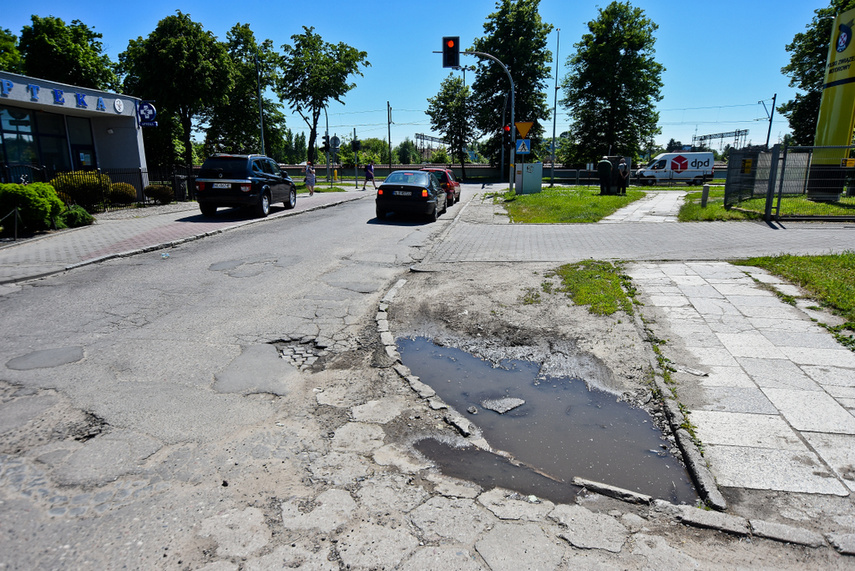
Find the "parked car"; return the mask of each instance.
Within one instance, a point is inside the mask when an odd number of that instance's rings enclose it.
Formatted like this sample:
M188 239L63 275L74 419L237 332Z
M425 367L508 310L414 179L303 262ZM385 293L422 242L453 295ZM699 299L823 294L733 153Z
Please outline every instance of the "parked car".
M419 170L401 170L390 173L378 188L375 201L377 218L381 220L385 218L389 212L417 214L427 216L430 220L435 221L439 215L447 210L447 195L433 173Z
M460 199L461 188L460 184L456 179L452 171L449 169L434 167L427 167L420 170L431 172L436 176L442 188L446 190L448 203L449 206L457 203Z
M252 210L256 216L263 217L268 215L271 203L282 202L287 210L296 206L296 184L271 158L256 154L245 155L225 154L214 154L205 161L196 180L196 196L203 216L214 216L218 207L244 207Z

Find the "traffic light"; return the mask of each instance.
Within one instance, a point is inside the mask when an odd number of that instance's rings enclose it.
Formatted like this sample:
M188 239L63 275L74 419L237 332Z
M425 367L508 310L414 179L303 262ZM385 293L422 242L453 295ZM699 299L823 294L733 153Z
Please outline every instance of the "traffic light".
M351 149L355 152L361 150L361 141L359 140L354 140L352 141L351 142Z
M509 148L513 145L512 130L511 125L504 125L502 133L502 142L504 147Z
M443 57L443 68L454 67L459 67L459 39L458 35L453 37L443 37L443 47L442 51Z
M330 151L329 136L325 134L322 138L321 152L326 153Z

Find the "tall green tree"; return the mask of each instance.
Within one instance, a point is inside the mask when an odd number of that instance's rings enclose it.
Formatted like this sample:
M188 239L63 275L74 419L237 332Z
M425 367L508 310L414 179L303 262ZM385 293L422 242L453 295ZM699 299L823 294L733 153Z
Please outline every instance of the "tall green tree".
M100 35L78 20L74 20L68 25L62 19L51 16L42 18L36 15L31 15L31 25L23 27L18 44L18 49L23 60L23 73L30 76L89 88L114 90L118 88L118 79L115 71L116 65L104 53Z
M543 22L538 11L540 0L500 0L496 5L496 12L489 15L483 26L484 36L475 40L471 50L486 53L496 57L508 68L515 86L515 122L526 121L535 122L528 137L535 139L541 138L543 131L541 124L549 117L546 94L547 83L551 73L549 65L552 61L552 53L546 49L548 35L554 26ZM494 164L499 161L499 154L502 150L502 126L510 122L510 84L506 73L499 65L488 59L479 57L476 69L476 78L472 86L476 126L487 136L483 148L489 155Z
M174 115L181 129L169 137L157 136L161 141L179 137L182 144L184 165L193 165L191 138L194 119L207 118L214 107L224 103L233 84L231 59L225 47L212 34L179 10L175 14L162 19L148 37L129 41L128 49L120 54L120 71L125 74L124 83L125 91L146 100L155 100L159 115Z
M227 34L225 46L231 61L234 83L228 94L228 98L215 103L211 108L206 135L206 152L261 153L258 91L259 84L262 92L273 86L276 75L279 56L274 50L272 41L266 40L259 45L248 24L236 24ZM285 161L284 152L285 120L279 104L262 95L265 152L278 161Z
M402 142L394 149L393 154L397 155L397 162L400 164L413 164L420 161L421 158L415 143L406 136L403 142Z
M833 19L840 13L855 7L855 0L831 0L828 7L815 10L815 16L806 27L806 31L796 34L792 42L784 48L791 54L790 63L781 69L782 73L790 78L790 87L800 90L793 99L784 103L776 109L787 118L792 132L791 143L797 145L813 145L816 131L825 74L825 67L832 36Z
M467 157L466 148L469 142L475 138L476 132L470 99L470 88L464 85L462 78L450 74L442 83L439 92L436 97L428 99L428 108L426 112L431 120L431 126L433 130L442 134L444 140L449 147L452 157L457 159L461 166L463 179L465 176L465 161Z
M0 28L0 70L15 73L23 73L23 59L18 49L17 38L10 30L4 28Z
M283 54L280 61L281 75L276 83L275 90L281 97L289 102L290 108L301 116L309 128L308 159L315 161L317 126L322 112L331 100L344 104L343 96L357 85L348 81L351 75L361 75L360 66L370 66L366 53L341 42L337 44L326 43L319 34L314 33L314 27L303 27L304 33L292 35L293 45L286 44L282 46Z
M568 110L571 121L571 136L576 139L579 156L572 157L570 162L589 162L607 154L636 157L651 138L660 132L658 124L659 115L655 107L661 96L663 66L654 59L655 31L659 28L641 9L635 8L628 2L614 1L604 8L600 8L598 18L587 23L588 31L575 46L575 52L566 60L569 71L562 83L564 97L562 103Z

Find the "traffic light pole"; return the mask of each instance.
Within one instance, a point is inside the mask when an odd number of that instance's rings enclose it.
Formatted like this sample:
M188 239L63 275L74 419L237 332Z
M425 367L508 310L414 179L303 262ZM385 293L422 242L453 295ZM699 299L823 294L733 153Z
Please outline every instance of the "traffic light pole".
M510 82L511 92L511 119L510 123L512 127L512 133L516 130L514 113L515 109L514 87L514 83L507 67L496 57L486 53L474 51L465 51L461 54L468 55L473 55L490 59L494 61L500 65L507 75ZM510 157L509 190L514 191L514 186L515 147L515 144L512 144L511 149ZM512 142L516 138L512 135Z

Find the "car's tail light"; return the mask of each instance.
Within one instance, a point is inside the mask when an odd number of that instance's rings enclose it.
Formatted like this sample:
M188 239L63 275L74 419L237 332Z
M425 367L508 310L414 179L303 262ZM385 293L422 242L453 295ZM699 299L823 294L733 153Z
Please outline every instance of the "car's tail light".
M248 183L249 184L241 184L240 187L241 191L247 193L251 191L252 185Z
M428 190L426 189L422 189L422 194L421 194L423 198L427 198L429 195Z
M380 189L378 189L377 194L379 196L384 194L384 192L382 188Z
M204 191L205 187L205 183L200 181L197 181L196 185L197 191Z

